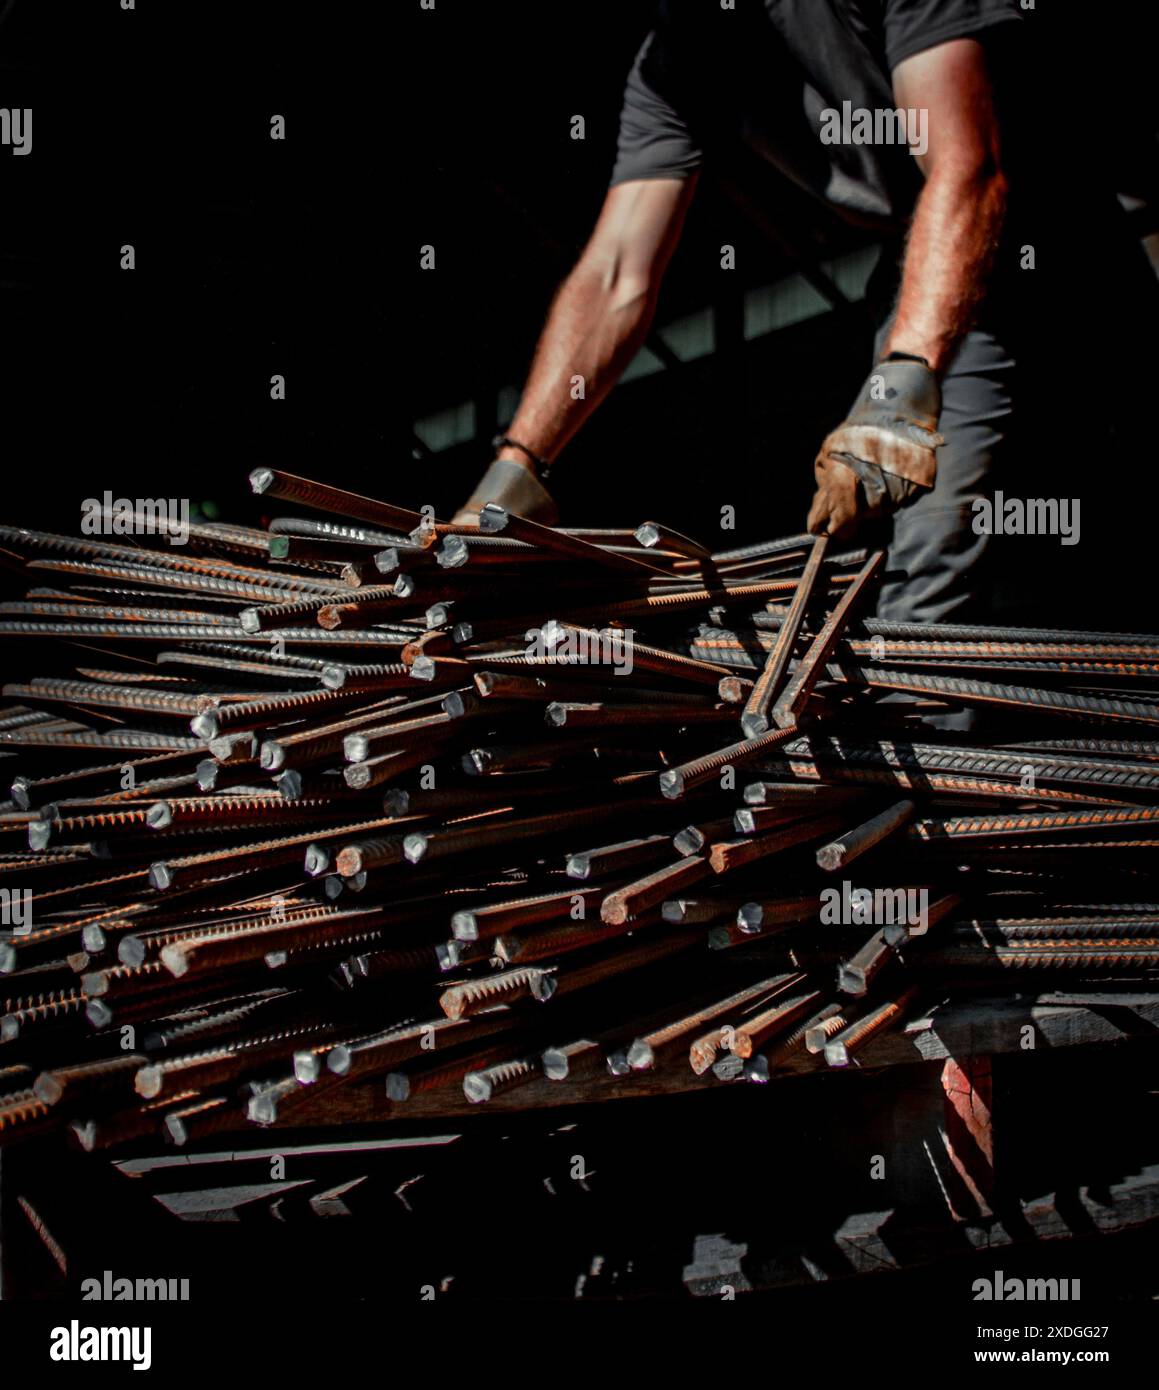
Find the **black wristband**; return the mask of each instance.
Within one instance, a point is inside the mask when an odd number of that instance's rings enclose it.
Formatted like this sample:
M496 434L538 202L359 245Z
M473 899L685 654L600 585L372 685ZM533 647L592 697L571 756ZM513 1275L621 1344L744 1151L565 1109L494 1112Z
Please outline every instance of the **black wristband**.
M535 467L538 476L541 480L547 477L551 466L549 462L535 454L532 450L522 443L503 434L497 434L492 441L492 448L497 450L503 447L514 448L525 454Z
M932 370L931 365L926 358L918 355L897 351L891 351L882 361L910 361L917 362Z

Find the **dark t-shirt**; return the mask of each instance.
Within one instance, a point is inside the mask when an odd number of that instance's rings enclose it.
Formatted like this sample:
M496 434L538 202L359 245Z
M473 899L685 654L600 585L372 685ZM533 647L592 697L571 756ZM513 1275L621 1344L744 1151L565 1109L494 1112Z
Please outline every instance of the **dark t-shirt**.
M958 37L985 37L1021 18L1019 0L737 0L735 9L723 9L718 0L662 0L655 26L641 48L627 82L612 184L640 178L687 177L720 148L739 142L847 221L883 232L898 231L907 220L922 180L906 144L825 141L846 101L851 113L895 110L890 73L904 58Z

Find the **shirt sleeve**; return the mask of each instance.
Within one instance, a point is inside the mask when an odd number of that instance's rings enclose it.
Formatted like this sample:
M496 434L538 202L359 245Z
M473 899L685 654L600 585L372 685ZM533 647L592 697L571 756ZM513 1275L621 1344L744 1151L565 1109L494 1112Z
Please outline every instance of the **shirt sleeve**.
M704 152L693 135L687 117L678 110L676 104L658 90L656 51L656 35L652 34L644 43L628 76L620 120L616 158L611 179L612 185L632 180L672 177L687 178L701 166Z
M884 30L886 59L891 73L905 58L956 38L981 36L986 31L1022 18L1018 0L886 0L884 8Z

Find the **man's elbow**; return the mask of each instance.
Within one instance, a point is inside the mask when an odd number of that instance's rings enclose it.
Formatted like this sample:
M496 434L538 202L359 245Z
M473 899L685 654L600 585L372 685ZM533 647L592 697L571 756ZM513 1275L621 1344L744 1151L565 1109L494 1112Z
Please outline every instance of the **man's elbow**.
M572 273L588 290L597 292L608 312L626 315L646 313L655 300L659 287L659 276L632 254L630 250L618 245L589 246Z

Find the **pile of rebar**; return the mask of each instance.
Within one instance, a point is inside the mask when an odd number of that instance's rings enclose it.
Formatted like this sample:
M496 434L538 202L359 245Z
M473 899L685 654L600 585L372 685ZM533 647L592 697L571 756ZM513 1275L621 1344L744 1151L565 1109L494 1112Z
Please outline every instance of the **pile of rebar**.
M1150 981L1159 965L1159 635L895 624L871 618L886 559L804 535L718 552L649 521L632 531L547 528L488 505L469 529L268 468L251 474L253 491L314 514L270 517L267 529L196 523L179 546L136 517L128 534L65 536L0 526L0 559L21 596L2 604L0 632L7 640L0 736L10 798L0 815L0 1142L59 1128L94 1149L158 1134L177 1144L215 1129L405 1115L420 1094L436 1111L552 1083L561 1101L612 1096L634 1076L766 1080L785 1064L855 1065L880 1031L964 994Z

